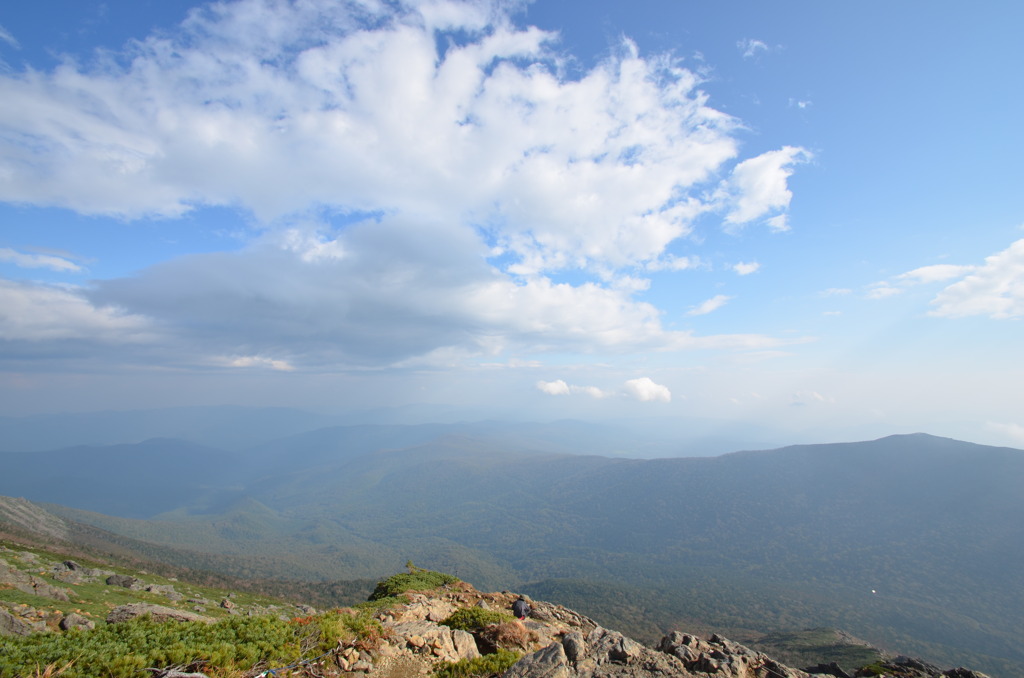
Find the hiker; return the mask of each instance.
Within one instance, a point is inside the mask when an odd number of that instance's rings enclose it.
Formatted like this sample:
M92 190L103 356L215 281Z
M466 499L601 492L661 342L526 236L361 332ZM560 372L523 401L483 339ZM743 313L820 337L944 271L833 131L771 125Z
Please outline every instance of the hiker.
M512 605L513 614L520 620L524 620L531 613L531 608L523 596L520 596Z

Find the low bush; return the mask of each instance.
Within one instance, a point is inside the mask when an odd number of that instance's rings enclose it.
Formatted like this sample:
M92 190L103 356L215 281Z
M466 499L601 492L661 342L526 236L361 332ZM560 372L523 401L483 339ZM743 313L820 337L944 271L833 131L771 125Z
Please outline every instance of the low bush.
M370 602L388 597L397 596L408 591L424 591L459 582L458 578L449 574L411 567L410 572L397 574L379 582L369 598Z
M498 624L513 621L514 617L509 613L476 607L459 609L440 623L453 629L466 631L474 633L491 624Z
M57 667L62 678L90 678L96 676L115 678L137 678L147 667L161 668L202 663L206 674L218 678L237 675L258 665L271 668L287 666L331 649L345 633L373 635L373 620L347 619L341 612L286 621L273 616L249 617L233 617L211 624L191 622L161 624L146 618L84 630L74 629L62 634L50 633L5 637L0 655L0 678L13 678L36 675L56 676Z
M522 655L518 652L500 650L495 653L472 659L464 659L457 662L444 663L434 671L435 678L488 678L500 675L517 662Z

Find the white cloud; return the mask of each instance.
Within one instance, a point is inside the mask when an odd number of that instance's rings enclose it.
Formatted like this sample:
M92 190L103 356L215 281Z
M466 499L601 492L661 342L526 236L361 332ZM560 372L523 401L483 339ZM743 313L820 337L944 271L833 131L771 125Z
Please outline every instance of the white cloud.
M626 394L642 402L670 402L672 397L670 390L665 386L656 383L647 377L642 377L626 381L623 387Z
M0 41L6 42L11 46L16 49L20 49L19 43L11 33L4 27L0 24Z
M8 262L22 268L45 268L61 272L80 272L82 268L71 260L57 256L45 254L28 254L4 247L0 249L0 262Z
M22 308L10 300L3 307L10 315L1 327L22 337L67 337L67 324L84 313L96 321L77 324L76 337L94 344L116 338L121 342L144 329L157 343L137 352L122 350L118 360L187 365L225 364L223 356L261 356L285 361L298 370L318 367L450 365L529 357L546 353L619 354L640 351L768 349L804 340L751 334L701 336L663 328L658 308L632 297L636 283L607 287L596 283L562 284L540 276L518 281L487 265L484 245L472 233L453 225L424 228L420 222L386 218L345 227L342 231L277 237L276 232L237 252L191 255L151 266L130 277L97 281L84 289L21 286ZM39 356L64 350L57 344L32 347ZM331 256L320 256L324 243L330 243Z
M153 335L153 328L148 320L140 316L131 314L113 305L95 305L86 299L82 290L45 285L27 284L0 279L0 339L10 342L27 342L29 350L34 350L31 342L72 340L113 344L125 344L148 341ZM8 344L7 353L13 353L16 347Z
M660 257L647 263L644 268L649 271L659 271L663 270L678 271L699 268L705 265L700 258L696 256L686 256L682 257L669 254Z
M760 269L760 264L757 262L737 262L732 268L738 275L743 276L749 275L756 272Z
M0 111L0 125L9 131L0 138L0 200L61 206L92 214L176 216L202 205L240 205L267 223L320 205L347 211L382 211L488 227L490 238L517 257L514 273L525 275L563 268L634 265L657 260L670 242L687 234L695 218L719 206L705 197L737 152L736 121L708 106L699 77L668 56L645 57L627 40L614 55L573 80L565 76L552 32L516 27L491 4L436 1L396 6L319 0L298 3L246 0L194 11L178 31L139 41L121 68L112 58L89 65L67 63L50 72L30 71L0 75L0 97L15 104ZM767 180L776 194L800 152L788 148L769 155L740 164L733 180L741 194ZM729 216L732 224L751 219L783 202L759 189ZM438 54L439 31L462 31L464 37Z
M567 383L563 380L556 380L550 382L542 381L538 381L536 385L539 390L549 395L566 395L570 394L570 389Z
M996 319L1004 319L1024 316L1024 238L1011 244L1007 249L986 258L983 265L976 267L961 267L963 271L969 271L965 277L942 290L932 301L933 309L931 315L954 318L981 315Z
M536 385L539 390L549 395L559 395L582 394L597 399L607 397L609 394L597 387L591 386L568 385L564 380L556 380L550 382L538 381Z
M737 47L741 50L743 58L753 58L760 52L768 52L769 48L767 44L760 40L754 39L744 39L737 42Z
M899 287L895 287L886 281L880 281L869 286L866 292L867 299L882 299L901 294L904 290Z
M0 163L0 201L68 208L86 214L171 217L206 206L229 206L254 215L257 235L237 251L184 256L79 290L37 289L38 319L7 319L15 334L106 340L108 327L121 326L127 336L161 337L161 344L118 357L152 362L156 351L175 364L289 367L448 364L568 351L591 354L702 349L762 350L800 341L750 334L704 336L664 329L658 308L634 297L652 283L635 272L702 267L700 257L672 255L668 244L689 234L698 216L728 211L733 223L759 218L784 219L790 195L785 180L807 153L790 147L737 163L739 122L710 107L699 76L670 56L641 57L636 45L624 40L615 53L585 73L566 68L552 33L514 25L500 3L239 0L196 8L179 28L133 43L129 51L52 69L0 72ZM8 260L73 272L70 262L7 251ZM373 216L337 229L328 223L335 214ZM572 284L552 281L552 273L567 270L579 275ZM729 298L720 296L701 305L709 312ZM71 333L68 318L84 318Z
M295 368L286 361L260 356L242 356L238 357L225 359L225 364L232 367L246 368L251 367L263 367L278 371L293 371Z
M767 220L772 230L785 231L789 228L784 215L777 213L789 207L792 195L786 182L793 172L793 165L810 161L812 155L803 148L787 146L743 161L736 166L724 190L729 196L730 208L724 220L728 225L739 226L772 215Z
M940 264L921 267L895 277L897 280L906 282L910 284L925 284L935 282L939 282L961 277L974 270L976 267L945 264Z
M1014 423L986 422L986 428L999 434L1004 437L1012 444L1018 446L1024 446L1024 426Z
M733 297L719 294L705 301L688 311L686 315L695 316L708 314L724 306Z

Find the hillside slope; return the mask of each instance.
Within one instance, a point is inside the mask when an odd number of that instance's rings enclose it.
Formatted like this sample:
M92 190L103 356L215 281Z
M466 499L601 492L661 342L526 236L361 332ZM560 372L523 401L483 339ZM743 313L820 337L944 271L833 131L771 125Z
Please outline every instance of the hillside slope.
M371 577L411 558L490 586L535 585L576 605L581 588L597 583L619 591L626 585L646 592L643 612L626 614L623 606L597 605L614 620L636 619L655 637L676 622L697 620L713 628L763 633L826 625L844 628L872 642L947 663L968 663L992 670L1024 672L1024 571L1018 566L1024 559L1024 452L920 435L897 436L861 443L803 446L714 457L643 460L562 454L423 427L342 427L304 434L244 452L245 462L204 494L174 492L175 484L119 478L136 493L154 483L154 497L177 496L180 505L149 520L119 518L52 507L55 512L126 536L216 558L228 555L248 561L246 576L342 579ZM118 487L97 480L92 495L101 498ZM45 489L11 480L26 497Z
M262 675L291 672L322 677L361 674L369 678L411 678L419 676L485 676L502 674L507 678L580 678L677 676L681 678L809 678L816 675L843 676L861 666L817 665L801 671L719 636L701 637L675 631L651 649L564 606L526 599L529 608L521 622L508 613L519 596L509 592L483 593L454 577L416 568L379 582L370 602L353 608L320 612L306 605L293 606L127 570L108 563L71 561L45 550L6 541L0 545L0 636L6 636L0 660L0 677L7 678L58 669L69 678L134 676L142 669L213 676ZM891 658L857 645L870 667L858 676L890 670L908 678L985 678L964 669L946 671L912 660Z

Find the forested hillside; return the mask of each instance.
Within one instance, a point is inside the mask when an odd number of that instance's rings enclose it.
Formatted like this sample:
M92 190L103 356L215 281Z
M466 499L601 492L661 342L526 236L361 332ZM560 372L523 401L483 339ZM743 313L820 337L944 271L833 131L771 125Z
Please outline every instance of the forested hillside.
M185 552L191 564L249 577L339 580L371 578L411 558L492 587L515 581L599 616L606 614L649 638L681 621L752 634L825 625L843 628L868 640L946 662L1002 668L1024 665L1018 638L1024 636L1024 500L1017 489L1024 483L1024 452L920 435L896 436L872 442L795 447L714 457L643 460L557 453L423 427L342 427L305 434L230 455L210 450L210 474L160 478L164 458L143 444L134 458L126 448L64 451L57 454L67 473L113 453L133 460L121 475L87 474L94 503L114 503L120 486L133 498L134 511L152 511L151 520L109 516L53 506L52 511L124 536ZM577 593L596 583L617 591L638 590L631 606ZM41 482L17 482L19 492L30 498L55 500L51 486ZM198 474L203 452L167 441L167 451L180 450ZM141 497L148 487L160 514ZM38 455L16 455L21 464ZM164 503L177 495L177 507Z

